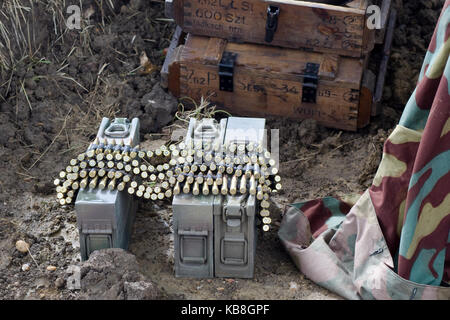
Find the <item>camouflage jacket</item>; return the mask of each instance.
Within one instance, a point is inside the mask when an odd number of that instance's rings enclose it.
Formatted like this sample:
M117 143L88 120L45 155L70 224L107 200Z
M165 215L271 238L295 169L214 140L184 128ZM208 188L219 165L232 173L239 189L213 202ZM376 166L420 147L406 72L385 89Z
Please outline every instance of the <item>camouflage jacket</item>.
M329 198L294 204L286 211L279 232L279 237L295 263L302 273L316 283L349 299L450 299L450 190L450 0L446 0L423 64L417 87L406 106L400 122L384 144L383 157L371 186L358 200Z

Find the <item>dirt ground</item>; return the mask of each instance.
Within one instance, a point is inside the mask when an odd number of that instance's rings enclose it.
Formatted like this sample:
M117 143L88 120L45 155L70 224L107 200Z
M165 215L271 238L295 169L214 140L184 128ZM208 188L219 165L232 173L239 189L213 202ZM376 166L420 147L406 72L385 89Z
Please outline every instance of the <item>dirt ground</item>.
M74 289L68 284L69 270L80 263L78 235L74 206L61 207L56 203L52 180L70 159L85 150L96 131L102 116L140 117L142 140L146 143L168 137L162 127L173 123L163 123L145 97L160 84L159 70L164 60L164 50L168 45L175 25L164 18L164 5L161 1L116 0L113 8L95 6L95 1L83 1L83 30L60 31L56 26L50 2L37 2L34 7L33 34L30 53L8 70L2 61L0 82L0 299L85 299L81 290ZM281 173L284 191L273 199L282 210L288 203L331 195L341 195L364 191L370 184L381 158L383 143L400 118L403 107L414 89L424 56L444 0L397 1L393 2L399 13L384 94L383 112L366 127L355 133L326 128L310 120L267 119L267 128L280 130ZM258 233L255 279L211 279L207 280L179 279L174 278L171 207L169 202L144 203L139 208L129 251L136 257L140 272L155 288L160 299L341 299L332 293L316 285L300 274L281 245L276 233L281 219L281 210L273 215L274 227L267 233ZM22 253L15 249L15 242L21 239L30 244L30 253ZM47 266L55 266L55 270L47 270ZM146 56L150 63L142 64Z

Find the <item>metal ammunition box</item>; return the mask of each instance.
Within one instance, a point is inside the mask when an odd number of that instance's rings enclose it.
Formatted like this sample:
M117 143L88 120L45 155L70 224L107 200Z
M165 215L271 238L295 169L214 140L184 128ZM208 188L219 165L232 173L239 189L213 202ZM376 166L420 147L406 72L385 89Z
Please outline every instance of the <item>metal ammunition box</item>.
M110 190L105 189L103 190L86 188L80 190L76 199L75 206L77 217L77 221L80 237L80 247L82 260L87 260L90 254L96 250L108 248L120 248L127 249L137 208L137 203L133 198L133 196L124 191ZM103 118L97 134L98 139L115 139L116 144L123 142L124 144L131 143L132 147L139 143L139 120L135 117L130 124L129 119L121 118L117 118L112 121L107 118Z
M255 216L256 208L256 198L247 194L243 195L229 196L218 195L196 196L190 193L176 195L173 199L174 224L175 270L175 276L180 277L209 278L214 277L229 277L252 278L254 271L254 260L256 248ZM264 131L265 119L231 117L218 123L211 119L197 120L191 119L185 141L188 146L190 142L205 141L222 144L233 142L237 144L252 142L264 144L266 138Z

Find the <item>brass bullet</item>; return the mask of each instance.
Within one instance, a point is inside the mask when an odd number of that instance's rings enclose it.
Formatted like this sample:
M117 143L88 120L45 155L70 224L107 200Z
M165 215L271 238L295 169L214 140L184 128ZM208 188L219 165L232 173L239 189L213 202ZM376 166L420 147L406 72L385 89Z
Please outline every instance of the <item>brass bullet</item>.
M99 182L98 187L101 191L102 190L106 188L108 177L105 177Z
M150 199L151 195L151 193L145 192L143 195L144 198L146 199Z
M164 189L169 189L170 185L169 187L169 182L168 181L164 181L161 183L161 187Z
M178 157L180 154L179 150L176 149L172 151L172 157Z
M247 191L247 184L245 175L244 174L241 178L240 182L240 186L239 190L241 194L245 194Z
M260 206L265 209L268 209L270 206L269 202L266 200L262 200Z
M73 166L77 165L78 161L77 159L71 159L69 163L70 163L71 166Z
M75 194L74 190L69 190L66 195L68 197L73 198Z
M86 152L86 154L87 158L91 158L94 157L95 154L95 150L93 149L89 150Z
M190 166L186 165L184 165L183 168L183 172L185 173L189 173L191 169L190 170Z
M185 176L183 174L179 174L177 177L177 181L179 182L183 182L185 180Z
M156 169L159 173L160 172L164 171L164 169L162 165L157 165Z
M140 173L140 169L138 167L134 167L133 169L133 173L136 175L139 175Z
M148 177L148 173L146 171L142 171L144 172L140 172L142 173L140 174L143 179L147 179Z
M154 153L155 155L159 157L160 156L162 155L162 150L159 148L155 150Z
M64 187L60 186L57 186L56 188L56 192L59 193L60 193L62 188Z
M94 178L90 180L89 184L89 188L93 189L96 188L98 177L94 177Z
M60 183L61 182L60 179L55 179L53 183L54 183L55 186L58 186Z
M124 169L126 172L130 172L132 170L132 166L130 164L126 164L128 165L125 165Z
M80 178L85 178L88 174L89 173L85 170L81 170L79 174Z
M155 174L151 174L150 177L150 181L155 182L157 180L157 176Z
M258 185L257 190L256 196L257 200L263 200L263 191L260 185L259 187Z
M216 171L217 167L217 165L213 162L211 162L209 166L210 170L215 171Z
M221 155L220 154L216 154L214 158L215 163L219 164L220 163L224 160L223 159Z
M276 182L280 182L281 181L281 177L278 175L277 174L274 178L275 183Z
M122 181L123 182L120 182L117 186L117 190L119 191L123 191L125 188L126 183Z
M195 163L194 162L191 166L191 172L195 173L199 168L197 164Z
M151 193L151 200L155 201L156 199L157 201L158 196L157 198L157 194L153 193L152 195Z
M233 174L234 168L232 165L228 165L226 168L226 173L230 175Z
M200 170L201 172L205 172L208 168L205 164L201 164L200 166Z
M86 153L82 153L77 156L77 160L80 162L84 160L86 155L84 154Z
M261 218L262 217L267 217L271 214L270 213L267 209L264 209L260 211Z
M60 192L58 193L57 194L57 198L60 199L64 198L64 194Z
M138 167L139 165L139 161L137 159L133 159L131 162L131 165L134 167Z
M213 183L212 192L214 195L218 195L219 193L219 189L216 181Z
M237 165L241 164L241 159L240 158L236 156L233 160L233 162L236 166Z
M150 165L148 165L147 170L150 174L151 173L155 172L155 170L156 170L154 166Z
M73 182L73 181L69 179L69 180L64 181L63 183L63 187L67 188L70 187Z
M87 163L88 162L84 161L80 163L79 166L81 169L85 169L87 167Z
M171 154L172 153L168 150L164 150L163 152L163 156L165 157L169 157Z
M105 162L101 161L100 160L97 164L97 167L100 168L104 168L105 166Z
M216 178L215 182L216 182L218 186L222 185L223 180L223 176L222 173L218 172L216 175Z
M223 173L225 172L226 168L225 164L222 160L222 162L220 162L218 168L218 172Z
M275 186L275 189L279 191L280 189L281 191L282 187L281 183L277 183Z
M254 163L256 164L253 164L253 172L255 179L259 179L261 176L261 172L260 167L258 163Z
M223 181L222 185L221 190L222 195L227 195L228 193L228 180L226 175L224 176L223 177Z
M270 228L268 224L265 224L263 227L263 231L266 232L268 232Z
M208 172L206 176L206 183L208 186L213 184L214 180L213 179L213 175L211 171L208 171Z
M89 177L94 178L97 174L97 170L93 168L94 169L90 169L89 173Z
M123 176L122 181L126 183L130 181L131 180L131 176L127 174Z
M114 178L109 182L108 187L108 189L112 191L113 189L114 191L115 187L117 179L115 178Z
M74 181L71 187L72 187L73 190L75 190L79 189L79 182L78 181Z
M187 176L186 181L187 183L192 184L194 181L194 175L193 173L189 173Z
M177 180L176 179L174 176L170 176L172 177L169 177L169 183L170 185L174 185L175 184Z
M66 203L65 199L60 199L59 201L60 205L65 205Z
M258 162L258 156L255 154L251 154L250 156L250 160L252 164L257 164Z
M243 172L243 168L242 165L238 165L235 171L236 176L239 177L241 176Z
M213 158L212 154L211 153L207 153L205 156L205 160L206 162L210 162Z
M139 186L138 185L137 181L132 181L130 184L131 187L135 189Z
M231 180L229 193L232 195L235 195L237 192L237 179L236 175L234 175Z
M116 153L114 157L116 161L121 161L123 157L124 156L120 153Z
M139 185L138 187L138 191L139 190L143 192L145 192L146 188L144 185Z
M138 158L143 159L146 155L147 154L143 151L138 151Z
M274 167L276 165L276 161L274 159L270 159L268 163L271 167Z
M148 159L151 159L153 157L154 153L153 152L149 150L149 151L146 152L146 155Z
M263 223L267 225L272 223L270 222L272 221L270 217L264 217L262 221L263 221Z
M202 193L204 195L208 195L209 193L209 185L206 183L203 184Z
M108 153L105 155L105 159L108 161L113 161L114 159L114 155L112 153Z
M100 153L96 155L96 160L98 161L102 161L104 158L104 154L102 153Z
M151 186L147 186L145 190L145 192L150 194L153 193L153 188Z
M129 187L127 190L127 191L130 195L134 194L135 190L133 187Z
M180 194L180 185L178 181L173 189L173 194L176 195Z
M169 190L166 190L164 194L166 198L171 198L172 196L172 190L168 189Z
M231 164L232 162L232 158L228 155L226 155L224 159L225 164Z
M273 167L270 169L270 173L273 175L274 175L278 174L279 170L277 169L279 168Z
M114 162L112 161L108 161L107 163L107 167L111 169L114 168Z
M199 183L196 181L194 184L192 191L193 195L198 195L200 192L199 187Z
M254 144L253 142L249 142L246 146L247 151L249 152L253 152L254 150Z
M89 160L89 163L88 163L90 167L95 167L97 163L96 162L94 159Z
M123 170L124 168L124 163L123 162L119 162L116 164L116 168L119 170Z
M249 185L250 185L249 191L250 195L256 195L257 190L255 177L253 175L250 177L250 181Z
M166 171L170 169L170 165L168 163L164 163L163 166L163 171Z
M202 184L204 181L204 176L202 172L198 173L198 174L196 178L196 181L200 184Z
M252 166L249 164L246 165L244 171L245 169L244 173L247 178L250 178L252 175Z
M72 167L71 166L67 166L65 170L67 174L68 173L71 173L72 171Z
M185 183L183 187L183 193L184 193L186 194L190 192L190 184L186 182Z
M65 199L65 203L68 204L70 204L72 201L72 197L66 197Z
M101 168L98 172L98 176L101 177L105 176L107 173L107 171L106 170L102 168L102 170Z
M80 188L86 189L85 188L87 187L88 183L88 179L87 177L83 179L80 183Z
M114 178L115 174L115 171L113 170L109 170L107 173L107 177L110 179Z

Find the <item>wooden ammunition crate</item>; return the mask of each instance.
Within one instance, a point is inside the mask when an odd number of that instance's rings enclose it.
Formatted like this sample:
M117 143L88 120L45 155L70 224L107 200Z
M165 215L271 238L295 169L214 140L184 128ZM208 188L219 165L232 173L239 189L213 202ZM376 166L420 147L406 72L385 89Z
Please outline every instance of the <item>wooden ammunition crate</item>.
M236 115L260 116L275 115L297 119L312 118L325 126L354 131L369 124L372 104L375 78L372 72L366 71L367 59L340 56L333 54L320 53L261 45L231 43L223 39L189 35L186 38L185 43L177 46L173 45L167 56L165 81L170 92L177 97L189 97L199 102L202 97Z
M166 15L173 18L177 24L186 32L197 35L223 38L233 42L265 44L289 48L304 49L356 57L360 57L371 51L376 43L383 37L388 14L391 6L391 0L374 0L381 7L382 23L380 30L368 29L366 11L373 1L359 0L348 2L344 5L332 5L318 2L333 2L338 3L343 1L333 1L317 0L312 2L288 0L166 0Z

